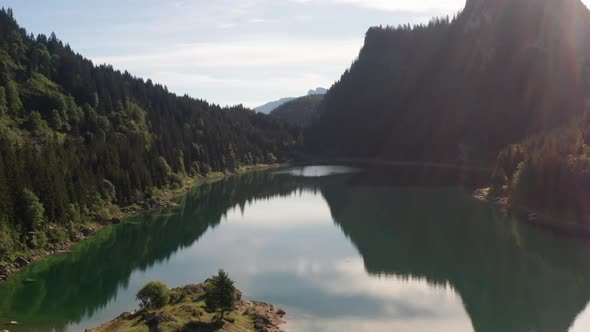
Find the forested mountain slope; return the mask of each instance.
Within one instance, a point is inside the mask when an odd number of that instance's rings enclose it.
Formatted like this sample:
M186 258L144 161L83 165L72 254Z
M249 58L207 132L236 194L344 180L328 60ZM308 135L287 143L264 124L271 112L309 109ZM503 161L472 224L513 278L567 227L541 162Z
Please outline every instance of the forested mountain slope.
M280 118L292 124L302 127L309 127L317 115L317 110L325 95L319 94L313 93L306 96L300 97L290 101L278 107L270 113L272 116Z
M267 114L269 114L278 107L296 98L292 97L286 97L280 99L276 101L269 102L263 105L256 107L255 110L260 113Z
M177 96L167 91L166 87L134 77L126 72L120 72L107 65L96 66L52 35L48 37L28 35L17 23L10 9L1 9L0 14L0 261L11 253L33 249L42 250L71 237L80 223L92 220L109 218L114 204L128 205L151 197L158 188L181 185L183 177L233 169L246 164L269 163L292 158L296 152L299 130L279 120L239 106L224 108L185 96Z
M489 164L506 145L517 142L534 133L564 125L584 111L590 95L590 13L580 0L468 0L464 10L455 19L438 19L425 26L377 27L369 30L358 59L330 90L321 108L320 118L313 128L309 148L316 154L409 161L474 162Z

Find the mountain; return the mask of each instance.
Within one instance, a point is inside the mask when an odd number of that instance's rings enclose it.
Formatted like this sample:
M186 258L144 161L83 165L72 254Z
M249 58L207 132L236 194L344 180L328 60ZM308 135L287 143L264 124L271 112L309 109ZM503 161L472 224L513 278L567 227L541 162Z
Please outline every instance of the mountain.
M324 94L315 93L300 97L290 101L278 107L269 114L272 116L280 118L289 123L302 127L309 127L317 114L317 110L324 98Z
M308 94L307 94L308 96L313 95L324 95L326 94L328 90L324 88L318 87L319 88L309 90Z
M590 10L579 0L468 0L463 11L453 18L434 19L428 25L370 28L358 58L329 91L319 109L318 116L306 136L308 151L323 158L372 159L391 161L424 162L481 166L493 169L489 192L491 198L501 198L510 205L537 211L539 215L550 216L550 223L569 230L590 232L590 210L587 204L590 194L590 104Z
M265 114L269 114L278 107L296 98L294 97L286 97L275 101L273 101L257 107L255 109L256 112Z
M161 85L135 77L127 72L120 72L107 65L95 66L91 61L76 53L53 34L32 36L18 25L11 9L0 9L0 276L5 262L12 263L14 252L26 255L53 250L79 235L84 224L95 221L106 222L120 213L118 207L136 204L147 206L167 190L183 187L186 179L203 177L212 172L234 171L245 165L289 160L297 153L300 130L278 119L240 107L222 108L188 96L176 96Z
M435 19L426 25L370 28L366 35L365 42L357 60L328 92L308 141L310 150L317 154L362 158L377 158L400 161L464 162L491 165L500 151L509 144L518 142L533 134L565 125L585 110L590 92L590 42L590 13L580 0L469 0L463 11L453 18Z
M285 97L287 98L278 99L280 100L270 102L263 105L255 108L256 112L267 114L269 114L274 110L280 106L284 104L297 98L298 97ZM318 88L309 90L309 91L307 95L322 95L326 93L327 89L319 87Z

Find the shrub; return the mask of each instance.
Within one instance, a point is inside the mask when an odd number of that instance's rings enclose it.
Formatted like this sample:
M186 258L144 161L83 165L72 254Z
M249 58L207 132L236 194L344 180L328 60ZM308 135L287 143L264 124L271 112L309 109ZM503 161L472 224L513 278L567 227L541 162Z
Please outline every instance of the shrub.
M47 235L51 243L63 244L67 242L68 240L68 234L61 228L51 228L47 231Z
M15 245L13 239L13 235L11 230L8 225L6 225L1 219L0 222L0 257L1 257L5 256L14 251L14 247Z
M140 305L142 309L153 308L160 308L168 304L170 297L170 291L167 285L159 281L151 281L146 284L136 295L137 299L141 301Z
M170 184L173 189L178 189L182 187L183 183L183 178L180 174L174 173L170 176Z

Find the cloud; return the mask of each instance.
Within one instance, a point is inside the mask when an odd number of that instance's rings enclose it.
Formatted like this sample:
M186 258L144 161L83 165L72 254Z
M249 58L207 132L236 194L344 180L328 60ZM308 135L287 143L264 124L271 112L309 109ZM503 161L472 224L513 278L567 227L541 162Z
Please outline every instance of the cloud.
M443 11L459 9L465 4L465 0L422 0L418 1L398 0L333 0L334 3L348 4L366 8L388 11L426 12L431 12L435 11L439 12Z
M157 49L147 53L143 52L136 54L116 56L97 56L92 59L97 63L106 63L123 68L136 68L146 66L151 66L157 68L175 68L185 70L199 68L226 68L250 66L266 67L302 64L350 63L362 45L362 40L358 39L330 40L315 40L295 39L284 36L274 37L254 37L235 41L207 42L180 44L162 49Z
M144 78L166 85L170 90L180 94L186 93L196 97L206 96L212 102L226 104L243 103L249 107L259 106L261 100L265 102L288 96L302 96L310 87L321 86L329 87L353 61L362 45L362 38L348 38L339 40L294 38L282 35L266 36L254 36L237 40L178 44L169 47L141 50L131 54L94 56L92 60L98 64L106 63Z
M221 22L217 24L217 28L222 29L230 29L235 27L236 25L236 23L228 22Z
M437 12L451 13L460 9L464 6L466 0L422 0L418 1L408 0L290 0L290 1L303 4L317 3L328 4L349 5L362 8L382 11L397 12L412 12L416 13Z
M269 19L263 18L250 18L252 19L248 19L248 23L256 24L269 23L275 23L278 21L276 20Z

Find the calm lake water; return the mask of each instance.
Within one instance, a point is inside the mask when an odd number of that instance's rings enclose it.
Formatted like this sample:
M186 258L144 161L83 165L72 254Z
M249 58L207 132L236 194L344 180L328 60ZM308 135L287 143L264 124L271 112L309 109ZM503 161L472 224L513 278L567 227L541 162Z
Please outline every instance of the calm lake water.
M454 331L524 332L529 331L590 331L590 251L585 240L565 237L521 223L495 207L473 200L468 191L455 184L463 178L444 175L433 177L394 171L383 173L345 167L315 166L251 173L200 186L178 200L182 207L134 217L119 225L106 229L90 240L78 245L73 253L48 259L15 276L0 287L0 324L15 319L22 325L10 331L78 331L98 325L136 307L135 292L149 280L160 280L173 287L200 282L224 268L248 298L277 304L287 310L287 331Z

